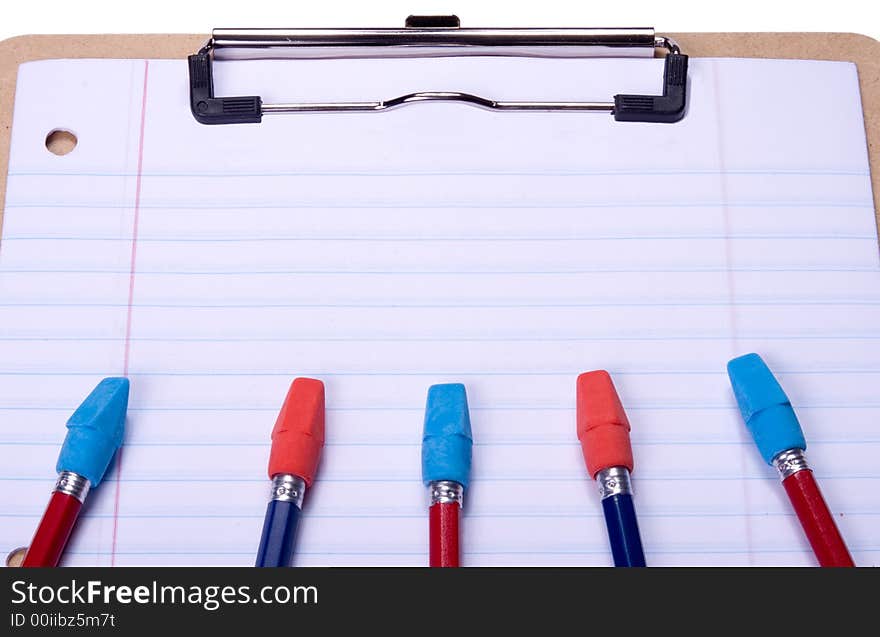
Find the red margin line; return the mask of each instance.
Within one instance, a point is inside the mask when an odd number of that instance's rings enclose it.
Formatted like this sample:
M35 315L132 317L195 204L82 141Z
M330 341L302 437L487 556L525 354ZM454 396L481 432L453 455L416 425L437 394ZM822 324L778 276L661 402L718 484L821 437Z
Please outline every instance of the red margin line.
M716 126L720 175L720 186L722 203L723 227L725 239L725 256L730 334L731 357L736 357L742 354L738 335L739 329L736 301L737 296L736 279L733 269L735 257L733 242L731 238L733 229L730 211L727 169L724 155L725 141L721 124L722 118L720 97L720 84L718 76L718 64L713 60L712 65L713 87L715 104ZM751 567L755 564L754 547L754 534L750 515L746 515L743 522L748 563ZM740 467L744 476L747 472L747 454L754 452L754 446L744 426L740 426L740 437L747 443L739 447ZM753 510L750 493L750 486L748 480L741 480L741 485L744 505L747 511Z
M135 195L132 228L130 268L123 364L123 376L128 376L130 353L130 341L132 321L132 308L134 293L136 270L137 246L139 223L144 145L149 64L149 60L144 60L144 72L139 137ZM120 500L121 480L123 452L124 446L117 451L116 466L116 480L114 501L112 539L111 548L111 566L115 566L118 529L118 519Z

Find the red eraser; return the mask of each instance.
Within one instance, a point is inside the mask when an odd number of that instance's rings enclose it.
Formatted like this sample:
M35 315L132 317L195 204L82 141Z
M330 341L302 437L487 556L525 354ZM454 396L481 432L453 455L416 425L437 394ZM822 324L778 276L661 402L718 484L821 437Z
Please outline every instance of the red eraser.
M633 471L633 456L629 433L630 425L611 378L607 371L601 370L582 373L577 380L577 431L589 475L594 478L600 470L618 466L626 467L629 471Z
M296 378L291 385L275 424L271 436L272 442L268 470L269 477L279 474L291 474L301 478L311 487L324 443L325 404L323 382L308 378Z

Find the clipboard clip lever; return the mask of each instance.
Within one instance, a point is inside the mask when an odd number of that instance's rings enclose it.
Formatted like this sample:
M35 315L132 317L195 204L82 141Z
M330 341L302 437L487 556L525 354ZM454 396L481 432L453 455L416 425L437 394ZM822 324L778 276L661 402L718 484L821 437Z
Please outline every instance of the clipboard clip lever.
M420 102L435 101L456 102L492 111L538 111L547 112L598 111L611 113L616 121L673 123L683 119L686 110L688 57L670 37L655 35L653 29L642 28L624 29L567 28L555 29L463 29L457 16L409 16L403 29L215 29L209 42L195 54L188 57L191 111L195 119L202 124L260 123L264 114L291 113L381 112ZM370 57L417 57L471 55L493 55L559 57L653 57L655 49L665 49L662 95L617 94L608 102L560 101L521 101L499 100L457 91L422 91L375 101L264 103L260 96L217 97L214 92L213 61L227 59L246 59Z

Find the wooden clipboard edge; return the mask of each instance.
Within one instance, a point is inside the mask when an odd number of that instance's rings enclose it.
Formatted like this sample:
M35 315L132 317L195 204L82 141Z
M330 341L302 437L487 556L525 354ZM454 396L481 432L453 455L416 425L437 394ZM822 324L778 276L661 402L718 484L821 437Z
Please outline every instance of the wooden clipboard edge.
M880 228L880 42L864 35L848 33L682 33L670 35L678 41L684 52L694 57L734 57L825 60L854 62L858 69L871 172L875 215ZM183 59L208 41L208 35L153 34L149 35L30 35L14 37L0 42L0 167L0 237L2 230L15 86L19 66L22 62L60 58Z

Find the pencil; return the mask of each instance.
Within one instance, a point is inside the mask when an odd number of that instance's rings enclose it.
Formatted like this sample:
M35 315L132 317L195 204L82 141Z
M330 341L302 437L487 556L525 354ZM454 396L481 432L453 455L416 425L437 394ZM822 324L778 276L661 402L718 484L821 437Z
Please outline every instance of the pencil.
M306 490L312 485L324 443L324 421L325 415L324 386L318 379L298 378L292 382L273 430L268 473L271 483L271 487L255 567L278 567L289 566L293 558L296 534Z
M105 378L94 389L66 422L68 430L56 466L58 477L55 488L22 563L23 567L53 567L58 565L88 493L101 482L109 464L122 442L129 394L129 381L125 378Z
M767 365L758 354L752 353L729 360L727 370L741 414L764 460L778 470L784 488L820 566L827 567L853 567L854 562L806 460L806 441L798 419L787 396Z
M434 567L460 567L460 517L464 494L469 482L472 454L472 435L465 387L461 384L440 384L429 387L425 418L422 451L422 467L423 481L429 489L430 497L429 520L429 566Z
M630 475L633 469L633 455L629 435L630 425L611 378L607 371L598 370L581 374L577 380L577 430L588 472L598 485L614 565L618 567L644 567L646 564L634 506Z

